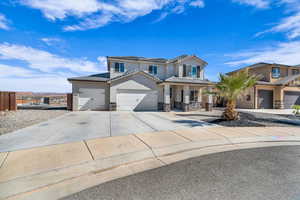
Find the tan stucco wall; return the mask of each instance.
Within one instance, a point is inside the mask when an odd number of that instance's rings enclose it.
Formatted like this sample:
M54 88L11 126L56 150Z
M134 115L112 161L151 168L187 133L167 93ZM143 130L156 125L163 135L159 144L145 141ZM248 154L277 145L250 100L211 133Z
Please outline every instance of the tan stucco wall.
M247 89L238 99L237 102L237 108L250 109L254 108L255 104L254 102L255 100L254 91L254 87ZM250 95L250 100L247 100L247 96Z
M76 111L78 110L78 102L79 88L101 88L105 89L105 105L106 109L108 109L109 101L109 86L107 83L101 82L97 82L79 81L72 81L72 85L73 101L73 110Z

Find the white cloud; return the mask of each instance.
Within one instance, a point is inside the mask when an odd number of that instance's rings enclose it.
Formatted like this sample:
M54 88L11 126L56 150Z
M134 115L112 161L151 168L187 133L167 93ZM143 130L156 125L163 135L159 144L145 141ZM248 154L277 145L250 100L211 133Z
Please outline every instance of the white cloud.
M89 72L98 72L106 70L106 66L103 66L98 63L90 61L86 59L70 58L66 58L41 50L26 46L10 44L6 43L2 43L0 46L0 60L18 60L26 62L30 68L39 70L43 72L54 72L58 70L64 70L66 69L76 73Z
M10 29L8 25L9 23L9 22L6 17L2 14L0 12L0 29L9 30Z
M62 42L62 40L58 38L42 38L40 39L48 45L48 46L52 46L52 45L57 43Z
M13 66L2 64L0 64L0 76L1 78L6 77L32 77L36 75L37 75L37 73L31 70L26 69L21 67Z
M272 48L254 49L245 51L238 53L227 55L228 56L232 57L232 61L225 63L232 66L234 66L247 65L262 62L275 63L294 65L300 64L300 41L294 41L292 42L280 43L276 45L276 46Z
M190 6L192 6L202 8L206 5L205 4L203 0L197 0L190 2Z
M256 7L257 8L261 9L268 8L271 2L270 0L231 0L234 2L247 5Z
M58 19L62 19L68 16L76 16L80 17L86 14L92 13L97 11L98 10L100 5L97 0L45 0L20 0L22 4L29 6L33 8L40 9L46 17L52 20Z
M295 14L285 18L279 22L280 23L269 30L264 32L282 32L286 33L288 38L290 39L294 39L298 37L300 37L300 8L299 11L295 13Z
M62 20L71 16L81 19L79 23L65 26L64 31L71 31L93 29L101 27L113 22L129 22L134 20L139 17L144 16L155 10L161 10L165 13L182 13L185 9L186 6L203 7L204 5L203 1L199 0L114 0L110 1L90 0L83 0L79 1L69 0L20 0L22 4L26 5L33 8L41 10L45 17L51 20ZM166 17L169 14L165 14Z
M254 36L259 36L268 33L272 32L273 33L285 33L288 39L294 39L298 37L300 37L300 1L298 0L276 0L272 2L275 6L284 6L285 8L285 12L289 14L289 16L283 18L278 22L271 28L267 30L258 33Z

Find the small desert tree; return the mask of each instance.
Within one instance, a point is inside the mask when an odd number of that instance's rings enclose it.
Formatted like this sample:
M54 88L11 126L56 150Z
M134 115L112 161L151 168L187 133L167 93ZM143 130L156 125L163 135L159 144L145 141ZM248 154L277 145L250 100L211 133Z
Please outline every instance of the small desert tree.
M226 120L235 120L239 119L239 115L235 108L236 108L236 103L238 98L242 95L244 91L251 87L255 85L255 84L259 77L255 76L249 75L247 71L241 71L231 75L227 75L221 74L219 76L219 83L217 83L216 87L217 91L217 95L224 98L226 101L226 107L223 113L223 118Z

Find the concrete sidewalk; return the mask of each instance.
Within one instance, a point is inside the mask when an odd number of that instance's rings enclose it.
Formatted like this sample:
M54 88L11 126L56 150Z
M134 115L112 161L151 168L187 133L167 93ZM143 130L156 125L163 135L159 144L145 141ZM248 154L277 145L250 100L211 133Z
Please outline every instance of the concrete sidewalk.
M161 167L182 160L207 154L246 148L253 148L266 146L287 145L300 145L300 128L292 128L282 127L270 128L250 127L240 128L218 127L202 127L171 131L167 131L151 133L86 140L79 142L49 146L17 151L0 153L0 199L26 199L31 200L38 199L49 200L58 199L71 194L96 185L115 179L150 169Z

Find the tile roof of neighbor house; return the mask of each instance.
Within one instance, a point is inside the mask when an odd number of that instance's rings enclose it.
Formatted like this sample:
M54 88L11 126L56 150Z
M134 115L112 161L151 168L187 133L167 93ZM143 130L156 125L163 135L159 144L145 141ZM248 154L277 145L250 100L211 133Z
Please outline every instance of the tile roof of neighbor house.
M275 82L275 84L280 85L284 85L300 77L300 74L295 74L297 75L288 76Z
M87 76L76 77L68 78L68 81L89 81L104 82L108 81L110 78L110 73L108 72L104 73L95 74Z
M258 85L272 85L281 86L285 85L294 80L297 78L300 78L300 74L295 74L297 75L288 76L279 80L278 80L274 82L258 81L257 82Z
M233 71L226 73L229 74L243 70L247 68L255 68L262 67L267 65L268 66L277 65L289 67L299 67L300 65L296 66L281 64L275 63L271 63L259 62L261 63L251 64L253 65L243 67Z

